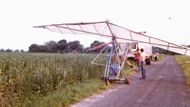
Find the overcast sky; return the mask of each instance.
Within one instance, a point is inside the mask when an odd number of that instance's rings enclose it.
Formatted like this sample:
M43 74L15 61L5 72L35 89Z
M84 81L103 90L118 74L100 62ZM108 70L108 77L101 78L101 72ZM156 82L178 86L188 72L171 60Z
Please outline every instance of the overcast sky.
M28 48L32 43L43 44L50 40L59 41L57 40L65 39L68 41L79 40L86 46L93 42L92 41L97 39L97 38L77 36L68 36L48 31L49 30L39 29L33 28L32 26L48 24L62 23L73 22L98 21L103 21L107 19L114 23L135 31L146 31L148 35L179 44L190 44L190 1L188 0L3 0L0 4L0 11L1 15L0 22L0 48L21 49L28 50Z

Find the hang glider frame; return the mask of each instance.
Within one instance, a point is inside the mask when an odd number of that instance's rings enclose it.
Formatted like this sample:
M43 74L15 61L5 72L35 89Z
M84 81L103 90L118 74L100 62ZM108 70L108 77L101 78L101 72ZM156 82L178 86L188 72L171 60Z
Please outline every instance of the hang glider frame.
M93 22L89 22L71 23L53 24L48 25L34 26L34 28L42 28L47 29L51 31L61 33L63 34L66 33L61 30L65 29L63 30L68 30L67 32L74 34L78 34L83 33L83 34L96 35L111 38L114 36L116 39L116 41L121 41L119 40L131 42L136 42L145 44L149 44L153 46L160 47L170 51L185 55L190 55L190 48L189 48L185 46L175 44L167 41L150 36L140 32L136 32L126 28L110 22L107 20L105 21ZM100 32L98 27L99 23L100 25L104 25L104 28L100 28L104 31ZM83 28L85 27L83 26L88 26L92 29L91 30ZM123 32L122 36L118 34L119 30ZM120 29L116 32L112 31L116 28L116 29ZM110 33L104 33L105 30ZM142 37L144 39L141 39ZM140 39L138 39L139 37Z
M178 51L170 50L173 49L180 49L184 51L179 54L190 55L190 50L188 47L182 46L169 42L154 37L148 36L142 33L133 31L118 25L112 23L107 20L106 21L96 22L91 22L71 23L55 24L38 26L34 26L34 28L42 28L47 29L51 31L65 34L64 30L65 31L74 34L78 34L83 33L91 35L98 35L103 37L107 37L111 39L111 51L109 52L108 59L106 64L100 64L95 62L97 58L101 55L104 50L106 49L107 45L104 45L104 47L101 51L94 59L91 63L94 64L98 65L105 66L105 70L103 79L105 80L108 85L110 80L123 80L127 83L129 83L129 81L124 70L124 66L127 59L127 54L130 50L128 46L127 48L127 43L132 42L136 42L150 45L160 47L164 47L168 50L173 51L179 53ZM120 55L118 50L122 50L123 52L121 56L121 53ZM99 25L103 25L103 28L98 28ZM121 43L125 44L123 48L120 44L122 44ZM87 26L91 28L90 31L87 27L86 29ZM128 33L127 37L124 35ZM120 35L120 33L121 32L124 34ZM142 38L145 40L140 39L138 38ZM159 43L156 42L161 42Z

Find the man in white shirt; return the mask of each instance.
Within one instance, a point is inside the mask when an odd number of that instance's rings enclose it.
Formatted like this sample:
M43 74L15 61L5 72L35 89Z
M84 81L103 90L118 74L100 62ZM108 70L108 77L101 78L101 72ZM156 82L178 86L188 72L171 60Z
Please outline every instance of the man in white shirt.
M147 54L145 53L143 48L141 48L140 51L141 51L140 60L140 69L142 73L142 79L146 79L146 73L145 64L145 60L147 56Z

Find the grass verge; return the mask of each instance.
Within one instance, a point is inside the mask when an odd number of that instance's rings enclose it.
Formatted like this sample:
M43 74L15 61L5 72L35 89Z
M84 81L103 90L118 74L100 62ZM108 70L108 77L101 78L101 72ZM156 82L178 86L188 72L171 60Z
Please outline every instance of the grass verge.
M79 83L74 83L76 84L66 86L64 89L60 89L56 91L50 93L45 96L40 96L36 98L36 99L31 102L32 101L26 100L24 101L21 106L24 107L66 107L70 105L68 104L71 104L80 100L83 98L84 98L98 92L102 90L104 90L108 88L103 81L95 79L96 80L89 80L85 82Z
M184 71L184 73L186 77L186 81L187 85L189 85L190 87L190 57L188 56L179 55L175 56L175 57L178 62L182 67Z
M164 54L160 54L159 57L159 61L163 61L165 59L165 55Z

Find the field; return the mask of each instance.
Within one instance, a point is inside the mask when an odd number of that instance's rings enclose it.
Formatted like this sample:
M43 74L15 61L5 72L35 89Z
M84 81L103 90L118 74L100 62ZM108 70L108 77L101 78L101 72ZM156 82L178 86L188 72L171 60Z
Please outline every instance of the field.
M91 80L95 80L100 78L104 69L103 67L98 67L89 63L95 55L77 54L79 55L68 54L64 55L58 54L40 54L20 53L16 54L10 53L1 53L0 56L0 96L1 100L0 102L1 106L11 106L15 105L24 106L19 104L24 104L27 106L34 103L37 97L49 95L48 94L57 90L65 89L65 88L81 82L87 82ZM107 59L101 57L101 61L103 62Z
M187 83L190 87L190 56L186 56L178 55L177 57L176 55L176 60L180 63L184 71L185 76L186 76Z
M94 54L49 54L39 53L41 54L35 53L0 53L0 107L10 107L14 106L15 107L19 106L24 107L40 107L49 106L53 107L64 106L68 106L68 104L75 102L82 98L90 95L98 91L106 88L105 83L102 81L100 79L104 71L104 67L93 65L90 63L95 56ZM102 56L98 61L101 63L105 63L107 58Z

